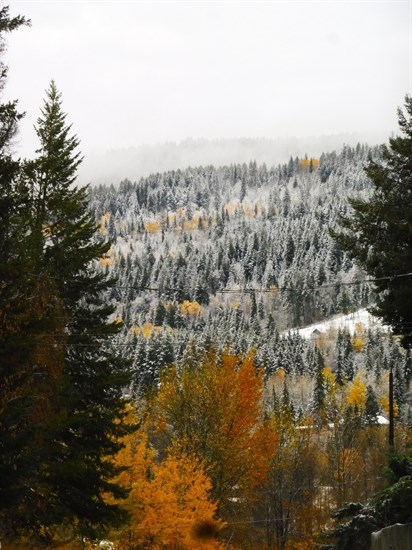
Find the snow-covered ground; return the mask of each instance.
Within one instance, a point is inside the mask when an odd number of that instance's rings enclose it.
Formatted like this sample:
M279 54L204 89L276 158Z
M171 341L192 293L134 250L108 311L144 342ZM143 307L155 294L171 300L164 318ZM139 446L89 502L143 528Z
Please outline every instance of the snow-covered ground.
M337 330L345 328L352 334L355 333L357 325L361 325L364 330L367 330L371 328L389 332L389 327L385 325L376 317L372 316L365 308L352 313L335 317L319 323L314 324L298 330L297 331L303 338L307 339L313 337L315 331L322 333L326 333L332 330Z

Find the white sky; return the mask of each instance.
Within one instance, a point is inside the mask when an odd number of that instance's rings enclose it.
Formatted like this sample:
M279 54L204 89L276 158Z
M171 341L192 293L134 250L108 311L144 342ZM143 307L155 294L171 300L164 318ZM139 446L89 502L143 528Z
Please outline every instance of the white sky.
M9 1L11 15L22 14L32 19L32 27L20 29L9 36L6 60L10 67L6 96L19 99L19 106L28 113L21 129L19 154L30 154L35 144L33 125L38 116L45 89L53 77L63 95L63 106L80 140L83 153L101 149L195 138L310 136L351 132L378 134L397 130L396 107L402 105L405 94L411 92L411 11L412 1L347 1L228 2L192 2L54 1Z

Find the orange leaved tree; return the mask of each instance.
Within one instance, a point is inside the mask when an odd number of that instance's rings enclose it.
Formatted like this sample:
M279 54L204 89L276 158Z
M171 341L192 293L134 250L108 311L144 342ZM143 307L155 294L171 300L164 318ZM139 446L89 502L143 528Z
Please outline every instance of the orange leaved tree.
M212 483L211 496L218 504L218 514L226 519L239 516L239 509L246 506L252 491L267 474L268 458L273 454L275 447L275 438L263 418L263 395L264 385L262 373L255 368L252 353L242 357L228 353L218 354L210 350L195 367L186 365L180 369L171 368L164 374L159 390L152 403L151 417L152 425L163 448L172 449L175 456L193 456L202 462Z
M149 441L144 427L124 438L124 446L117 456L118 466L125 468L116 481L129 490L129 494L123 505L129 513L129 524L120 530L112 533L110 538L115 542L115 547L119 550L131 550L137 548L164 549L178 548L184 550L216 550L221 547L214 537L223 525L215 517L216 505L210 499L211 484L200 463L194 457L169 455L161 461Z

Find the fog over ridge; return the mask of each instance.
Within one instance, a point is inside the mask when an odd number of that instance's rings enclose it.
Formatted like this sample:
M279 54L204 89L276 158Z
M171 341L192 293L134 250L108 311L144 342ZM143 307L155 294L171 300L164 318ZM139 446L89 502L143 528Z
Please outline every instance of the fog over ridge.
M83 164L79 170L79 183L104 184L117 184L124 179L136 181L151 174L191 167L212 165L217 166L246 163L254 160L259 164L265 163L270 166L286 162L292 157L319 157L323 152L338 151L345 145L355 146L358 142L373 145L386 142L390 131L380 134L350 133L299 138L294 137L276 138L222 138L216 139L196 138L188 138L179 142L170 141L162 143L141 145L132 147L95 151L86 155Z

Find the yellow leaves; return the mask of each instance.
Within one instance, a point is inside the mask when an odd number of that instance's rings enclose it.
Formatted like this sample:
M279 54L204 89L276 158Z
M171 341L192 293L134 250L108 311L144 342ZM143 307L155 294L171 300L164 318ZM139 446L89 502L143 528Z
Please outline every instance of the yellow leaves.
M113 249L111 248L103 257L99 259L99 262L101 266L109 266L113 265L114 261L113 256Z
M216 506L210 499L211 483L199 461L187 455L178 455L171 453L161 461L157 460L156 454L149 442L148 433L145 426L122 439L124 446L117 455L116 464L125 468L116 480L121 485L131 491L123 504L130 516L130 525L116 533L112 533L111 538L119 550L141 547L148 548L172 548L214 550L222 547L214 539L214 535L223 527L223 523L215 518ZM132 410L126 420L128 424L136 422L135 415ZM208 536L205 535L205 526L208 526ZM111 504L116 502L112 499L107 499Z
M195 316L200 314L202 310L202 308L200 304L196 301L191 302L188 300L184 300L180 307L181 311L182 314L188 316Z
M353 337L352 338L352 345L354 350L358 353L362 351L364 347L365 343L365 332L362 323L358 322L356 323L355 324L355 332Z
M178 208L176 212L172 212L168 214L168 220L169 224L173 224L176 230L180 231L182 230L191 231L199 229L199 222L202 217L202 228L208 227L209 223L207 217L203 218L201 212L199 211L194 212L190 219L187 216L187 212L185 208Z
M389 416L389 400L387 396L385 395L380 398L379 402L384 413L388 416ZM394 415L396 418L399 414L399 407L398 405L395 401L393 406L394 410Z
M347 400L350 405L359 407L360 408L364 408L365 404L366 395L367 389L366 387L357 376L354 380L352 385L349 390Z
M188 220L184 221L183 228L185 230L194 230L198 228L198 220L194 219L196 218L194 217L190 220Z
M151 323L150 322L146 322L142 327L135 325L134 325L130 328L130 332L131 332L137 336L143 335L142 336L147 339L155 333L159 333L161 331L161 327L155 326Z
M299 160L299 168L304 169L309 169L312 164L313 169L314 168L318 168L319 164L319 160L315 158L308 159L306 158L304 159Z
M150 323L148 322L144 324L144 325L142 328L142 335L146 338L148 338L151 334L153 330L154 326Z
M253 204L243 203L228 203L224 206L224 210L229 216L234 214L240 210L247 217L256 217L256 210L259 210L259 206L255 207Z
M328 386L333 386L331 385L335 384L336 379L335 375L329 367L325 367L323 370L323 374L325 378L325 380Z
M365 344L365 342L363 338L359 336L355 336L354 338L353 336L352 343L353 349L358 353L362 351Z
M155 233L160 232L161 226L160 222L156 221L153 221L145 223L145 227L144 225L146 231L151 234Z
M364 336L364 328L362 323L360 322L356 322L355 325L354 324L356 334L358 334L360 336Z
M183 229L188 230L193 230L198 229L199 224L199 220L201 216L200 212L196 212L195 214L194 212L192 219L188 219L184 221L183 225Z
M109 220L111 215L110 212L105 212L101 217L99 223L99 231L101 235L106 235L107 233L106 225Z
M288 531L288 537L276 536L270 546L275 548L306 548L305 543L311 539L316 529L316 524L319 520L315 502L319 499L319 489L315 481L319 473L321 466L319 459L321 455L318 451L318 443L315 439L310 425L296 426L284 403L282 407L277 409L270 417L278 443L277 447L269 463L270 469L270 474L266 482L262 485L260 497L266 504L269 513L278 518L279 526L293 525Z
M359 467L362 463L360 455L357 449L351 447L345 448L341 448L338 457L336 464L337 467L334 473L334 480L338 482L343 482L349 478L353 480L359 475Z

